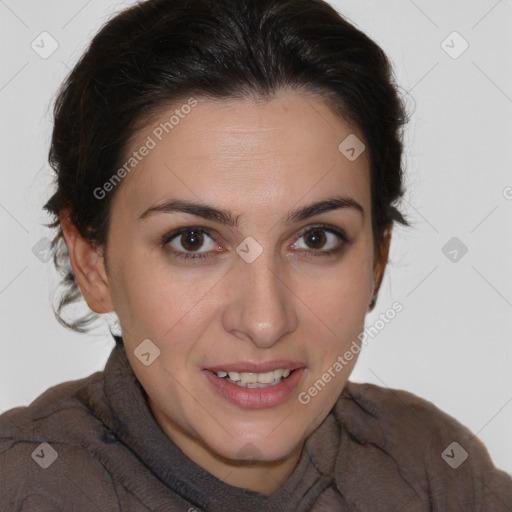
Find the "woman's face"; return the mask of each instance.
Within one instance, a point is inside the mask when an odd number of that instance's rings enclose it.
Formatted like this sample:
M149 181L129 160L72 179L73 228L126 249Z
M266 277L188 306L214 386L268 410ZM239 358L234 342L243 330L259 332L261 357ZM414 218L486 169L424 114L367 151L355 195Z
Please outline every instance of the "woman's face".
M127 159L137 150L140 160L120 184L113 201L107 249L109 297L122 327L127 356L148 396L154 416L165 431L191 457L200 462L202 453L229 459L259 459L269 461L289 457L322 422L337 399L357 359L356 345L374 288L374 271L368 154L354 137L356 132L338 118L316 97L284 92L266 103L249 100L199 100L193 108L172 107L133 139ZM167 134L160 124L168 121L177 108L182 114ZM349 361L343 355L351 349L355 356Z

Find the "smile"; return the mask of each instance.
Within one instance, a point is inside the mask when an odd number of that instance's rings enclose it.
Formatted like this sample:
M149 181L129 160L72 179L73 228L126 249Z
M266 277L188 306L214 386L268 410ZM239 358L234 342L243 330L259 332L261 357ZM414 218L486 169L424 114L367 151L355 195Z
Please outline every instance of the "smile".
M287 363L282 361L280 365L274 362L261 365L241 364L226 365L223 370L221 366L210 369L206 369L202 372L215 394L230 403L244 409L264 409L279 406L291 400L297 393L297 389L305 371L305 367L301 364L295 363Z
M291 371L290 369L278 369L262 373L242 372L236 372L232 371L228 372L222 370L220 371L214 372L217 376L240 387L253 388L263 388L275 386L284 380L290 375Z

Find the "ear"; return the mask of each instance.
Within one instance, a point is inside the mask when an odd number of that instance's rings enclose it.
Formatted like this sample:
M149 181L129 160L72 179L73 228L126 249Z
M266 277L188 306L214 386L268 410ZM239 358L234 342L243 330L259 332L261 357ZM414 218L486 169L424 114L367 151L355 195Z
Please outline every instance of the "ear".
M82 293L90 309L97 313L107 313L113 311L113 307L110 294L108 279L104 262L104 257L102 249L95 246L81 236L77 229L70 219L68 212L60 212L59 217L69 254L71 266Z
M374 266L373 270L374 280L371 296L371 301L369 307L369 311L374 309L378 294L382 281L388 260L391 239L392 225L391 221L386 227L383 233L383 237L382 242L378 248L377 248L374 260Z

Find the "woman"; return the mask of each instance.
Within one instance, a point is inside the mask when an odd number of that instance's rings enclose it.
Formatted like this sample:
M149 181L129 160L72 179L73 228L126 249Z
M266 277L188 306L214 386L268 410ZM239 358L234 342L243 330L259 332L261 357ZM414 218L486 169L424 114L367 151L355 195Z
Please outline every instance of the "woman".
M343 511L511 510L512 480L494 467L483 444L464 427L431 404L411 394L347 381L364 342L364 315L374 307L387 262L393 222L408 224L395 205L403 194L401 129L407 118L382 49L319 0L251 0L183 1L149 0L123 11L104 26L63 85L56 104L50 161L57 174L57 188L45 208L56 217L55 262L64 271L67 290L57 313L83 296L95 315L116 312L122 332L103 372L49 389L28 407L14 409L1 415L2 510ZM83 332L94 314L72 323L61 322ZM401 312L397 301L388 315Z

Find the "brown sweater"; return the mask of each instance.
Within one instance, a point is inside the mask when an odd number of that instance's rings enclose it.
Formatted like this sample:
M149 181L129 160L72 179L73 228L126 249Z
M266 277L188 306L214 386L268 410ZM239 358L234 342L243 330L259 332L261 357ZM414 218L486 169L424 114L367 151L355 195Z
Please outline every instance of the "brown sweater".
M279 490L270 497L248 490L227 485L191 461L160 429L147 405L145 393L133 373L121 344L113 349L104 371L95 373L87 378L54 386L41 395L29 406L12 409L0 416L0 511L5 512L29 511L188 512L336 511L379 512L460 511L503 512L512 511L512 478L494 467L484 446L466 428L431 404L409 393L366 384L348 383L332 411L318 429L308 439L296 470Z

